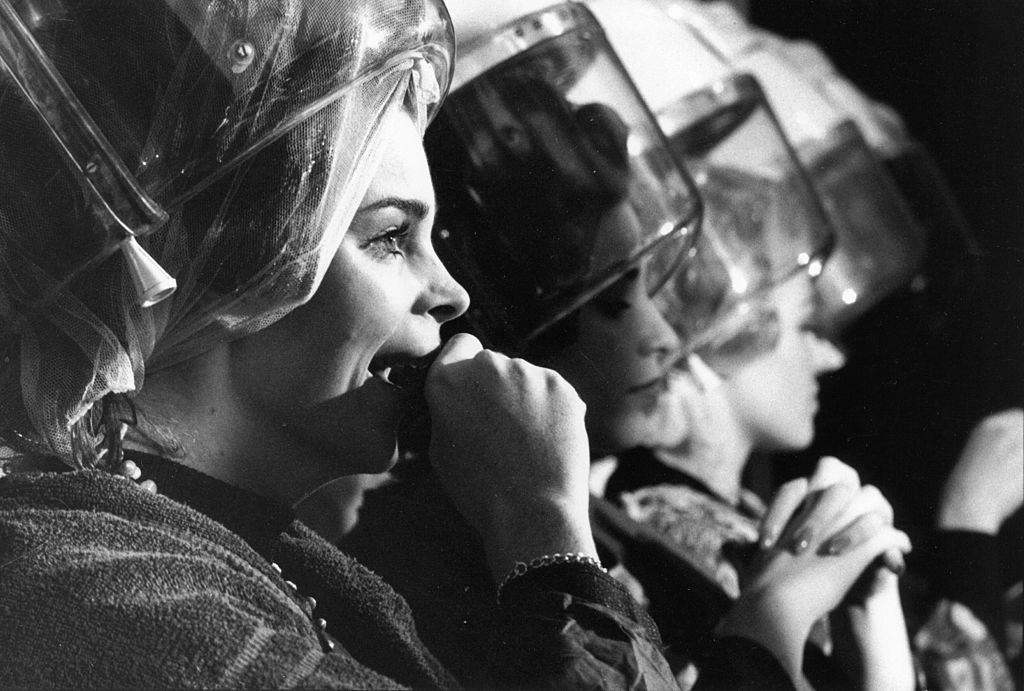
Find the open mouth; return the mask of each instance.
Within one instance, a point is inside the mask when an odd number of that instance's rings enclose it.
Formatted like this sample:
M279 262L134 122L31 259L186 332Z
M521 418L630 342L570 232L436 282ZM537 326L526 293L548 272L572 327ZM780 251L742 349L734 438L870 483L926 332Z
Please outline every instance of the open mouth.
M440 346L429 353L418 358L397 360L385 359L371 361L369 369L372 376L379 379L392 386L412 394L421 394L423 390L427 373L431 365L440 353Z

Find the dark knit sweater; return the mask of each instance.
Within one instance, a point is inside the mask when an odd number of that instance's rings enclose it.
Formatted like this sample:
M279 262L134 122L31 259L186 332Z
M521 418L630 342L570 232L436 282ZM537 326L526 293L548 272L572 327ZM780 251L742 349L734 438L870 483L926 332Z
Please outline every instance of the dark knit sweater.
M174 463L134 454L146 477L155 481L161 494L152 496L129 481L97 471L15 475L0 479L0 687L189 687L448 688L459 684L420 640L407 602L379 577L314 534L285 508ZM508 589L504 617L497 624L488 676L497 685L572 688L671 688L675 685L659 648L657 634L634 619L616 584L599 570L569 566L524 576ZM327 619L326 634L318 632L317 618ZM377 549L385 553L395 546L382 543Z
M122 687L155 686L314 687L380 688L401 686L450 687L456 682L418 640L408 605L375 575L316 536L285 509L183 467L151 458L136 458L148 478L156 480L161 494L155 497L123 479L96 471L6 477L0 486L0 686ZM325 617L340 646L327 653L312 618ZM304 596L316 597L315 614ZM295 581L301 597L284 581ZM170 497L187 500L191 508Z

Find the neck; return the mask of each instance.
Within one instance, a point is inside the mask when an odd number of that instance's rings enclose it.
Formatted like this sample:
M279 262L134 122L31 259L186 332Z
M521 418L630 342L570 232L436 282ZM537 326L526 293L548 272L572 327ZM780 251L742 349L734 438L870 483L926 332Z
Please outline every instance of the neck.
M315 489L335 477L322 453L304 443L277 420L269 419L246 406L246 396L231 380L228 364L229 345L221 344L213 349L181 364L148 375L143 389L136 399L139 415L139 429L130 431L125 441L126 447L161 455L215 478L286 505L292 506Z
M703 394L702 399L703 409L691 417L693 428L685 443L672 449L662 449L655 452L659 460L669 466L681 470L707 485L711 490L734 505L739 501L743 471L753 449L753 445L733 416L720 388Z

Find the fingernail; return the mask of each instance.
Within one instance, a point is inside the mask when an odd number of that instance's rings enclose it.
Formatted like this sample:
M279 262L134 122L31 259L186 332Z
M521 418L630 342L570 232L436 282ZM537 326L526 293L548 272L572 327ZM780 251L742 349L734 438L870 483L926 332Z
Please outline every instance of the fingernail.
M760 544L761 549L770 549L776 544L776 536L774 530L767 530L762 534L759 545Z
M905 561L901 552L895 551L897 552L885 552L883 559L886 568L898 577L903 576L906 570L906 566Z
M830 539L824 548L823 553L829 556L837 556L843 553L850 544L851 540L845 536Z
M804 526L796 532L791 542L791 548L794 554L800 554L808 549L812 535L812 531L808 526Z

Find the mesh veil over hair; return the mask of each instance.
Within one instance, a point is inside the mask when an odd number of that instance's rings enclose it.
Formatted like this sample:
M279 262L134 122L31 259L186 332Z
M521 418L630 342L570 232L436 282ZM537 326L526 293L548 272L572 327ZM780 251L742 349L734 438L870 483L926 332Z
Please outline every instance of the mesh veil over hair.
M376 169L392 118L405 108L425 127L451 80L453 38L446 10L438 0L39 0L12 3L35 39L143 189L169 215L166 222L140 242L179 281L176 295L152 308L140 308L116 241L99 220L80 171L70 165L35 111L48 104L28 103L8 72L0 69L0 187L0 441L12 447L52 453L76 465L92 463L73 440L106 395L140 390L146 373L186 360L221 342L261 330L307 300L316 290Z

